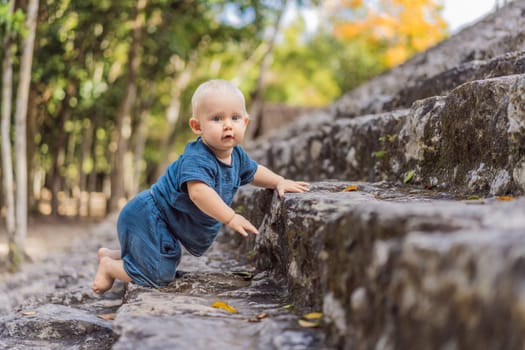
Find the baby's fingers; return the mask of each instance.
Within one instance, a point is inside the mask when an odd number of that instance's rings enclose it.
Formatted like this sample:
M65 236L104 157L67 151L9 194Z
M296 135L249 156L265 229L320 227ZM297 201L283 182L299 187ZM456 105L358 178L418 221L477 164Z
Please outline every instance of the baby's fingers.
M249 231L250 232L254 234L258 234L258 231L247 219L242 216L237 214L234 219L235 219L233 223L231 224L235 224L233 228L240 234L243 236L248 236Z
M254 234L258 234L259 233L257 229L250 223L248 221L248 225L247 225L244 227L246 231L250 232Z
M309 189L309 185L311 184L304 182L300 182L296 183L296 188L300 190L302 192L308 191Z

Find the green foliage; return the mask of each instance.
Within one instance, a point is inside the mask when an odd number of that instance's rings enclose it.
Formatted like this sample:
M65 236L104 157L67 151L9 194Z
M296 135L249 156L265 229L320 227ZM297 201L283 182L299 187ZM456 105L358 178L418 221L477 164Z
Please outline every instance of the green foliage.
M347 42L334 36L329 28L320 26L314 35L306 35L305 20L300 17L285 30L282 40L275 51L272 70L265 93L265 99L269 101L284 102L290 104L308 106L322 106L331 102L345 92L351 90L382 71L386 68L378 52L372 47L368 46L361 40Z
M319 106L325 105L342 93L335 77L337 73L337 58L333 55L336 44L326 33L321 33L306 41L300 40L304 32L304 23L300 20L285 30L283 41L275 50L274 61L265 96L266 100L279 102L286 101L290 104L308 106L308 105ZM301 91L296 88L302 86Z
M23 36L26 35L27 29L24 24L25 19L25 15L22 10L18 9L11 14L9 12L9 3L0 3L0 26L3 30L2 34L5 35L5 32L19 33Z
M31 91L32 129L35 133L32 164L36 171L43 171L49 176L56 163L60 163L60 174L67 177L68 184L77 181L81 175L108 175L112 169L117 117L128 86L127 75L137 0L112 1L108 0L47 0L40 10L33 64ZM191 114L190 97L198 84L214 76L236 81L246 94L248 105L259 75L259 69L269 29L273 26L285 1L167 0L149 0L144 13L145 25L142 33L139 54L141 61L136 78L137 95L132 110L132 131L138 126L141 118L146 117L147 138L143 157L147 164L145 182L155 181L156 167L165 157L172 161L181 153L186 142L195 137L186 125ZM333 35L333 27L322 23L314 33L307 32L307 21L300 16L283 30L274 48L272 65L266 79L265 100L293 105L323 106L387 68L381 55L386 51L380 42L372 45L363 37L346 40ZM15 50L24 28L24 14L20 9L9 17L6 2L0 2L0 37L10 30L16 34ZM179 104L178 119L174 129L165 116L174 96ZM323 1L296 1L297 6L322 6ZM136 132L131 132L130 151L134 147ZM169 147L166 152L159 147ZM18 56L14 54L16 66Z

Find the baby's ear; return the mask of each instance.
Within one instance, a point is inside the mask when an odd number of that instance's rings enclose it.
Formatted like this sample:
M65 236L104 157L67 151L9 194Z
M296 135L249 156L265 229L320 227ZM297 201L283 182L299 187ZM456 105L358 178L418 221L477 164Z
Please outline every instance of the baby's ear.
M247 126L250 120L250 118L248 114L246 114L244 118L244 122L245 126Z
M199 120L194 117L191 117L189 121L189 125L192 130L195 134L199 135L202 133L201 126Z

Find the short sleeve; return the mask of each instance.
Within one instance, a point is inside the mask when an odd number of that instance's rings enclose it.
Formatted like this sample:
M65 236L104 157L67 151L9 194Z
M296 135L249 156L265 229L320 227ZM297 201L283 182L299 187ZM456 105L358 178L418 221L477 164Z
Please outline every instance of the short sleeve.
M257 170L258 164L253 160L249 156L243 149L239 147L239 152L241 168L240 169L240 175L241 185L245 185L252 182L255 174Z
M181 162L179 166L179 173L178 180L180 189L186 190L186 186L183 185L189 181L200 181L205 183L209 186L213 188L216 186L215 181L217 174L217 170L214 162L210 162L208 158L196 156L192 156L190 157L184 157Z

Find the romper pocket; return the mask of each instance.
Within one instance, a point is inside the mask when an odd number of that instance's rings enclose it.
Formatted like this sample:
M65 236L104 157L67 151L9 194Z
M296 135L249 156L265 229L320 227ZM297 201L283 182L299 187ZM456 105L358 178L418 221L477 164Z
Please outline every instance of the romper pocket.
M179 241L173 237L162 220L158 219L158 228L157 232L159 236L159 241L160 245L159 249L158 274L159 285L164 286L168 284L175 279L176 271L181 258L181 249Z

